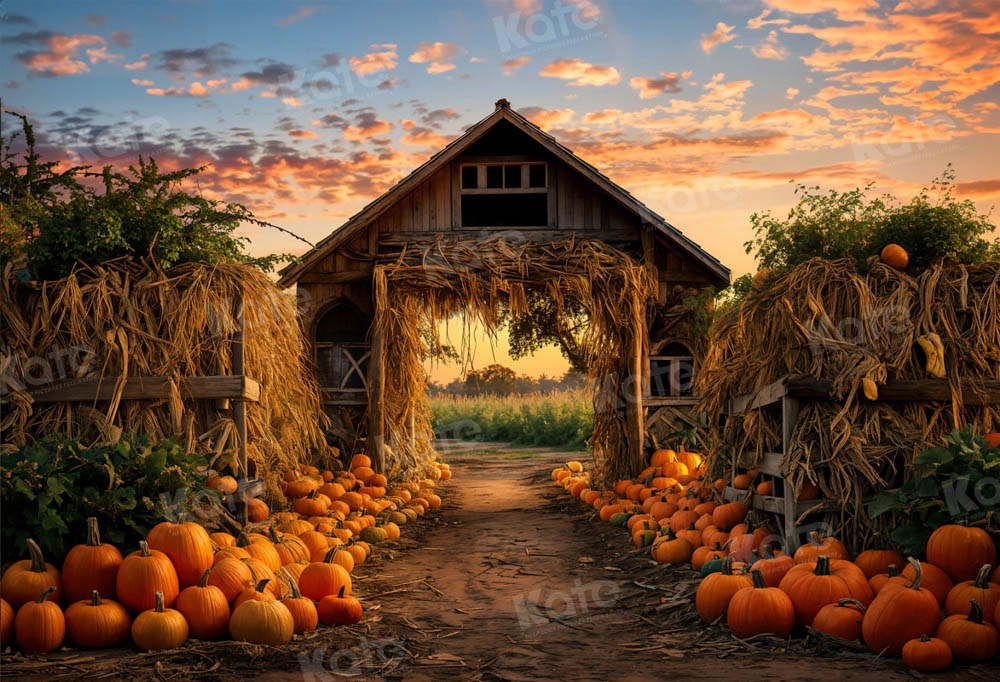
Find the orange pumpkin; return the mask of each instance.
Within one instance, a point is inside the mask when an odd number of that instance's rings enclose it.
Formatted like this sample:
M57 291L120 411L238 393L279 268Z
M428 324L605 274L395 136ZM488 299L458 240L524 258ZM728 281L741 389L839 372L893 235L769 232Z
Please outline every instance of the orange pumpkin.
M874 576L881 574L887 573L890 565L901 566L906 563L905 558L902 554L894 550L878 550L872 549L861 552L856 558L854 562L865 574L870 581Z
M57 602L50 599L55 590L54 586L49 586L42 591L36 600L23 604L16 613L14 627L14 636L19 648L30 653L48 653L60 647L65 637L65 617Z
M874 653L881 655L898 656L907 642L917 637L934 634L940 621L940 608L933 594L928 590L921 587L921 571L919 563L914 558L915 577L911 585L899 589L883 590L870 604L864 616L862 624L862 632L865 642Z
M211 541L206 530L199 524L192 522L177 523L163 522L151 529L147 537L147 542L150 548L164 553L173 564L181 588L197 584L203 573L211 567L213 562L213 550ZM165 594L168 607L170 603L169 595Z
M34 540L29 538L26 542L30 558L13 563L3 574L0 584L0 592L14 610L18 610L22 605L33 602L50 586L54 589L47 593L47 599L58 604L62 596L61 578L60 571L50 564L46 563L40 548ZM41 610L33 609L41 614Z
M951 649L947 643L940 639L922 635L921 637L911 640L904 645L902 652L903 662L910 668L923 672L931 672L943 670L952 663L952 654Z
M116 577L116 591L119 601L131 611L140 612L155 608L157 601L156 593L160 592L165 606L171 606L179 593L179 584L176 570L167 555L157 550L150 549L146 541L139 541L140 549L129 554L123 561Z
M735 574L732 569L732 557L726 556L723 560L722 569L717 573L713 573L705 577L701 582L696 592L696 609L704 622L711 623L726 614L730 601L739 590L753 585L751 577L744 574Z
M74 546L67 554L64 560L61 577L66 600L71 603L91 598L94 590L108 598L113 599L115 595L115 584L118 570L123 560L120 551L112 545L101 542L97 519L91 516L87 521L87 538L85 543Z
M904 270L908 267L909 257L905 249L899 245L894 243L890 243L883 248L880 255L881 261L893 268L900 271Z
M795 606L797 623L801 628L811 624L815 616L823 606L845 598L853 598L865 605L870 604L873 598L870 587L862 572L853 564L844 560L831 561L828 557L820 556L816 561L808 563L800 563L791 568L778 586L789 595Z
M968 615L971 607L970 601L974 600L981 606L984 622L994 623L994 613L1000 603L1000 585L989 581L991 565L984 564L975 580L964 581L957 584L949 591L944 605L945 615Z
M775 587L767 587L760 571L753 570L751 574L752 586L739 589L732 597L727 607L726 620L733 634L742 639L766 633L785 639L795 626L795 611L793 603L786 593Z
M937 637L946 642L951 649L954 657L962 661L985 661L993 658L1000 647L1000 635L993 625L983 620L982 610L976 600L971 601L969 615L951 615L943 620L937 630Z
M860 639L862 632L862 621L867 609L857 600L848 598L823 606L814 617L811 627L816 630L847 641L856 641Z
M952 581L957 582L975 579L981 567L985 564L997 565L996 549L993 540L987 532L981 528L956 525L945 525L936 529L929 538L926 547L927 561L944 570Z
M294 578L289 577L288 581L291 595L280 601L287 607L292 616L294 625L294 633L299 634L312 631L317 627L318 621L317 607L312 600L303 597Z
M207 582L218 563L213 568L205 571L198 583L181 591L174 603L175 608L183 614L189 625L189 636L201 640L216 640L227 632L230 614L229 601L222 589Z

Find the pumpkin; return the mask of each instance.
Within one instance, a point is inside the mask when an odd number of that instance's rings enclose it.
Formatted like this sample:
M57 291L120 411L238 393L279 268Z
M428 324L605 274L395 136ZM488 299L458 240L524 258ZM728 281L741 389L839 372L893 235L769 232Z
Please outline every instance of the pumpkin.
M981 567L985 564L997 565L996 548L989 534L981 528L949 524L937 528L931 535L927 542L925 554L928 562L942 569L953 582L957 582L975 579Z
M221 549L224 548L234 547L236 543L236 539L232 534L225 532L214 532L209 534L210 539L214 545Z
M15 616L13 609L5 599L0 598L0 649L6 646L12 634Z
M152 550L159 550L169 557L175 568L180 587L185 587L197 584L203 573L211 567L213 562L213 550L211 541L206 530L199 524L192 522L173 523L169 522L162 522L151 529L147 537L147 543Z
M752 564L752 569L762 572L765 584L769 587L778 587L781 581L788 572L795 564L794 558L780 551L777 555L773 552L771 545L764 545L763 556Z
M981 606L973 599L970 604L969 615L952 615L945 618L938 628L936 636L947 643L956 659L964 661L982 661L991 659L995 656L1000 646L1000 635L993 625L984 621ZM20 623L15 626L20 629Z
M732 569L732 557L726 556L723 560L720 572L709 575L702 580L696 592L696 609L704 622L711 623L726 613L731 599L741 588L752 587L752 581L749 576L741 574L735 574Z
M50 599L57 588L50 586L45 588L35 600L23 604L16 613L14 625L15 639L19 648L30 653L49 653L61 645L65 636L65 617L57 602Z
M373 543L380 543L388 540L388 535L385 529L380 527L366 527L360 531L359 536L360 539L366 542Z
M853 598L865 605L870 604L872 600L871 590L861 570L848 561L840 560L831 560L825 556L821 556L814 562L798 564L791 568L779 584L779 588L787 593L795 606L797 626L804 627L811 624L816 614L824 606L844 598Z
M335 595L327 595L320 600L317 611L320 619L325 625L350 625L360 622L363 615L363 609L361 603L354 597L345 594L343 588Z
M292 614L282 602L275 600L250 600L242 603L233 612L229 626L230 634L235 640L274 646L279 646L289 643L295 630L295 624Z
M300 498L296 500L293 507L294 511L304 516L323 516L328 513L331 500L325 496L320 497L318 491L314 490L308 495Z
M129 554L123 561L116 577L116 591L119 601L132 612L141 612L154 608L156 604L156 593L161 592L165 606L171 606L179 593L178 577L173 565L167 555L157 550L150 549L146 541L139 541L140 549Z
M248 601L263 601L276 600L277 598L273 591L268 588L268 584L278 580L275 578L264 578L255 583L247 584L233 602L232 606L233 612L242 604Z
M183 614L188 623L190 637L201 640L216 640L227 632L230 613L229 601L222 589L208 583L209 577L217 566L205 571L197 585L190 586L181 591L174 603L175 608Z
M939 604L943 606L949 592L953 586L953 583L945 571L936 565L929 562L920 562L922 573L922 585L932 592L937 599ZM911 582L915 576L914 566L912 563L903 570L900 577L890 579L887 585L900 583L904 578Z
M653 542L651 552L654 559L661 563L671 564L686 563L691 559L694 548L688 541L678 537L671 528L667 528L662 535Z
M251 558L249 554L245 549L234 545L235 546L222 548L216 552L213 558L213 563L217 563L227 558L236 559L247 559Z
M876 550L875 549L862 551L856 558L854 562L865 574L870 581L874 576L887 573L890 565L900 566L905 564L905 557L897 551L893 550Z
M721 529L729 529L742 522L747 516L749 509L741 502L735 501L729 503L720 505L713 510L713 521L716 526Z
M87 538L85 544L79 544L70 549L63 562L61 577L63 589L67 602L72 603L90 598L94 590L109 598L114 599L117 573L123 559L120 551L111 544L101 543L97 517L88 517L87 522Z
M905 644L902 650L903 662L910 668L923 672L931 672L943 670L952 663L952 652L950 646L943 640L925 635L920 636L922 637L911 640Z
M693 570L700 571L706 562L715 557L720 559L728 555L728 549L716 542L712 547L702 546L695 549L691 558L691 562Z
M848 598L823 606L814 617L811 627L816 630L847 641L855 641L860 639L862 632L862 621L867 609L857 600Z
M259 523L268 519L270 515L270 511L268 505L262 500L258 498L251 498L246 500L247 514L248 520L253 523Z
M869 584L874 595L877 595L884 586L892 578L900 575L900 572L895 564L890 564L887 568L887 572L878 574L869 579Z
M774 484L773 480L768 480L760 483L756 486L755 490L755 494L762 496L769 496L773 495L774 488Z
M272 525L269 529L269 537L282 565L284 565L302 560L307 560L311 555L310 550L300 538L290 534L279 536Z
M904 645L910 640L919 636L933 634L940 621L940 607L932 592L921 586L922 572L918 561L911 559L915 570L915 577L911 585L898 589L884 590L870 603L862 623L862 632L865 642L874 653L881 655L899 656Z
M221 476L215 475L208 478L207 482L207 486L212 489L217 490L226 495L232 495L238 490L238 484L235 478L229 475Z
M48 599L58 604L62 596L62 592L60 571L50 564L46 563L40 548L34 540L29 538L26 542L30 558L16 562L7 569L0 580L0 591L13 609L18 610L22 605L32 602L50 586L54 589L47 593Z
M299 634L312 631L318 626L318 615L317 608L313 601L302 596L295 579L289 576L287 580L292 594L281 601L288 609L292 616L294 625L294 633Z
M228 603L237 597L252 579L252 572L247 563L235 558L226 558L214 564L210 571L206 584L218 588L224 595Z
M825 556L832 560L848 560L849 556L845 546L838 539L831 537L821 538L818 532L814 531L808 534L808 542L799 547L794 553L793 558L797 564L814 562L820 556Z
M133 641L138 648L148 651L171 649L181 645L188 639L188 624L183 614L177 610L165 607L165 594L161 591L156 591L154 599L154 607L139 614L132 624L131 633Z
M880 259L889 266L897 270L901 271L907 268L909 260L909 256L905 249L899 245L894 243L890 243L883 248L880 255Z
M315 562L308 565L302 572L299 579L299 588L302 594L311 599L317 601L330 594L336 594L343 588L346 594L350 595L352 583L349 572L342 566L334 562L334 557L338 554L339 547L333 547L328 552L323 562Z
M273 544L265 537L261 536L260 541L252 541L244 531L238 538L237 542L237 546L242 548L249 554L251 558L261 561L272 573L278 570L282 565L281 559Z
M95 588L89 600L79 600L68 607L64 613L66 634L70 642L81 647L105 648L115 646L125 641L130 633L131 619L125 608L117 602L109 599L103 601Z
M737 561L750 562L754 551L759 551L763 543L768 540L773 541L779 538L771 530L764 526L756 527L753 523L748 521L740 533L736 532L736 528L730 533L731 541L730 552Z
M691 523L688 528L680 530L676 532L677 537L688 541L692 548L697 548L702 546L701 531L697 529L693 523Z
M994 623L994 613L1000 601L1000 585L989 581L991 565L983 564L975 580L964 581L955 585L949 592L944 605L945 615L968 615L971 600L975 600L981 607L984 621Z
M775 587L767 587L760 571L752 570L751 575L752 586L739 589L732 597L726 610L726 621L735 636L742 639L765 633L771 634L781 638L787 637L791 632L795 624L795 608L787 594Z
M818 499L819 495L819 489L817 485L806 478L803 482L800 490L796 498L798 502Z

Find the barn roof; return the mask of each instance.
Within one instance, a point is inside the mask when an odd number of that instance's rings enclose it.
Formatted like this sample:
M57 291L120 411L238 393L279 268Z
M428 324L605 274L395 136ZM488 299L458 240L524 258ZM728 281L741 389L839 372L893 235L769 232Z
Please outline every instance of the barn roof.
M640 216L644 224L651 227L667 241L697 261L722 283L729 284L731 271L714 257L631 194L526 118L512 109L506 99L497 101L495 111L467 129L465 133L448 144L386 192L360 210L303 256L300 263L293 263L281 270L278 285L284 287L294 283L315 264L364 230L370 223L413 189L455 158L497 124L506 120L541 145L555 156L605 191L628 209Z

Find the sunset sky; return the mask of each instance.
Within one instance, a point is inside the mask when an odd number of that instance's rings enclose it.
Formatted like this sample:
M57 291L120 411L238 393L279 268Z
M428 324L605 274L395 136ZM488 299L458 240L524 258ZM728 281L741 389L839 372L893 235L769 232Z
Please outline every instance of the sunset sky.
M29 114L47 156L96 165L129 163L141 152L169 167L210 165L198 182L205 194L247 204L257 215L317 242L468 126L490 113L500 96L625 187L740 275L754 267L741 245L750 237L749 216L756 211L785 212L793 201L791 180L843 189L868 183L907 199L952 162L961 192L986 212L1000 196L1000 3L988 0L768 0L627 2L523 0L320 2L6 2L0 4L3 107ZM306 245L276 231L252 230L253 253L302 252ZM522 372L558 374L566 367L554 349L516 365ZM488 344L481 343L476 366L492 362ZM439 381L454 377L455 369L434 372ZM503 337L495 359L507 362Z

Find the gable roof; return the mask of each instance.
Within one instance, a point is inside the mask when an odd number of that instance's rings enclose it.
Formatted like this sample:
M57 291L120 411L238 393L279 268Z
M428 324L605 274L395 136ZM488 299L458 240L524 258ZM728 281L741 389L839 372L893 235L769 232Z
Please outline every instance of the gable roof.
M645 225L650 226L667 241L697 261L719 281L729 284L731 271L717 259L644 204L529 120L512 109L506 99L497 101L495 111L467 129L465 133L448 144L386 192L360 210L303 256L301 262L288 265L279 272L278 286L286 287L294 283L316 263L359 234L375 219L422 182L449 163L499 122L506 120L569 166L605 191L625 207L638 215Z

